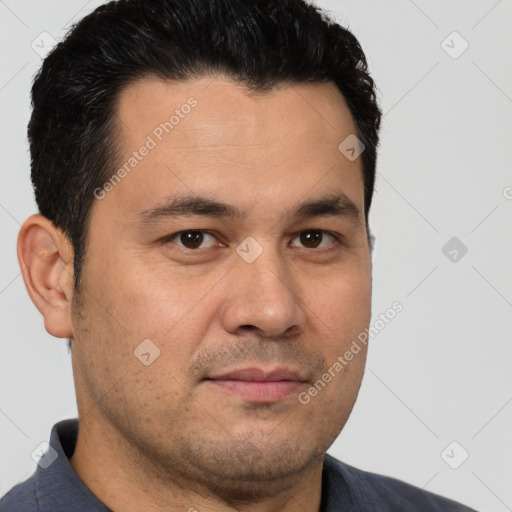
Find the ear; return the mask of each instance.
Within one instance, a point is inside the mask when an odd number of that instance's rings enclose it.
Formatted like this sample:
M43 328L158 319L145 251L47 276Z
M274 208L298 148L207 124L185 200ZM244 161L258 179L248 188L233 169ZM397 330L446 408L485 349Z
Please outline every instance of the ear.
M17 254L25 285L31 299L44 318L44 324L48 333L58 338L71 338L73 334L71 318L71 306L74 290L73 267L73 260L74 254L72 245L63 232L44 216L37 214L28 218L21 227L18 237Z
M370 257L371 255L372 257L375 244L375 236L370 232L369 231L368 238L369 241Z

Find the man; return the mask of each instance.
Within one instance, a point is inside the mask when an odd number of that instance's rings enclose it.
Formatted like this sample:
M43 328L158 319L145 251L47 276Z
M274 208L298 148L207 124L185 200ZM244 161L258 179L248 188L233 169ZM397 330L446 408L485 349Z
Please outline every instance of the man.
M49 334L70 340L79 418L58 423L52 431L49 449L32 478L12 489L0 503L0 511L290 511L463 511L469 508L392 479L360 471L325 455L352 411L363 375L367 344L362 342L349 360L339 361L368 326L371 314L371 238L368 217L373 192L380 113L362 50L353 35L301 0L123 0L106 4L82 20L46 59L33 85L33 111L29 126L33 182L40 213L27 219L19 233L18 255L28 293L42 314Z

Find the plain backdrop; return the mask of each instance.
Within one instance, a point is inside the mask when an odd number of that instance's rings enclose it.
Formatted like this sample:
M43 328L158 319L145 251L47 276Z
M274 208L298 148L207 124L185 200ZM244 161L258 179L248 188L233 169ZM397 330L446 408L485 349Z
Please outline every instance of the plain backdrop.
M377 239L373 259L373 322L397 300L404 309L373 338L361 391L351 418L329 452L346 462L369 471L387 474L463 502L481 511L512 511L512 257L512 172L511 159L512 115L512 0L451 1L413 0L325 0L317 3L353 30L367 53L384 114L375 196L369 223ZM0 69L0 231L1 235L0 270L0 496L36 469L30 453L43 441L47 441L54 422L77 415L70 360L65 341L54 338L45 332L42 319L26 293L16 258L15 245L20 223L36 210L31 187L26 127L30 115L30 83L52 41L62 38L68 27L102 2L79 0L0 1L1 64Z

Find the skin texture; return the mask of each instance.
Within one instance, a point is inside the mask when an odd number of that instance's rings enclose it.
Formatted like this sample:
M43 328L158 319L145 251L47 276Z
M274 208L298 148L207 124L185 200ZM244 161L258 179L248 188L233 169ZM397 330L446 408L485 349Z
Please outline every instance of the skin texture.
M337 148L341 141L356 131L348 109L335 84L284 85L269 93L253 94L225 77L204 77L180 83L147 77L127 87L120 96L117 112L122 165L164 121L192 97L198 102L160 142L147 155L100 200L93 200L80 295L73 292L71 244L51 222L37 214L29 218L20 230L18 253L27 289L45 319L45 328L54 336L73 339L72 359L80 423L78 444L70 463L86 485L109 507L119 512L177 510L317 511L320 507L322 458L348 419L360 386L366 355L364 349L307 404L300 404L297 396L319 379L369 323L371 312L371 261L364 216L361 158L349 162ZM286 366L302 376L293 391L281 399L253 400L204 379L247 366L269 371ZM140 213L182 195L212 199L238 208L240 214L235 218L190 214L140 222ZM296 205L344 192L359 210L358 218L340 215L293 216ZM200 248L185 248L180 237L163 238L185 230L207 230ZM147 338L159 349L161 354L146 367L133 352ZM250 264L236 250L247 237L252 237L263 252ZM325 230L319 248L304 243L301 232Z

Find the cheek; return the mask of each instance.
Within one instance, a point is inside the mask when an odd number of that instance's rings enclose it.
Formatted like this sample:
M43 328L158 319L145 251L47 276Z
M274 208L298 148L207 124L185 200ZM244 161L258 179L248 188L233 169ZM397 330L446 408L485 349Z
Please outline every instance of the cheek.
M120 273L128 277L117 286L115 276L111 274L109 282L94 286L94 293L101 298L101 302L92 296L92 290L85 289L82 309L75 315L76 337L77 342L73 347L74 372L83 397L87 396L91 403L97 404L105 416L116 418L119 423L125 423L135 407L142 421L150 421L160 411L173 411L186 397L186 378L184 372L197 345L202 338L203 323L199 322L193 307L195 301L178 294L178 301L170 297L167 287L152 281L135 279L134 275L119 269ZM146 339L150 339L160 354L147 367L133 351ZM150 357L154 355L154 347L149 345Z
M204 275L192 277L186 268L181 269L164 265L153 266L142 263L136 264L135 259L131 268L118 267L116 271L121 285L118 287L110 286L109 296L113 307L117 307L120 300L123 304L123 308L116 311L116 316L121 324L130 331L130 337L124 341L125 346L131 352L145 339L151 340L160 352L158 364L166 368L167 374L162 376L162 387L174 389L176 381L183 384L187 382L186 370L195 354L209 337L209 330L215 323L215 318L225 297L222 278L223 272L216 270Z
M362 331L368 327L371 317L371 280L366 272L337 272L331 270L329 276L316 282L312 279L307 285L308 293L305 297L306 311L309 311L309 317L314 324L318 324L318 328L325 332L325 339L330 340L327 350L342 350L344 346L357 336Z
M181 269L166 263L155 264L138 255L122 255L112 253L98 265L99 258L90 258L97 263L95 268L90 268L88 273L89 291L98 301L104 310L120 324L130 331L134 338L145 338L165 340L168 334L192 317L207 293L215 281L215 276L204 276L204 279L192 279L187 274L186 269Z

